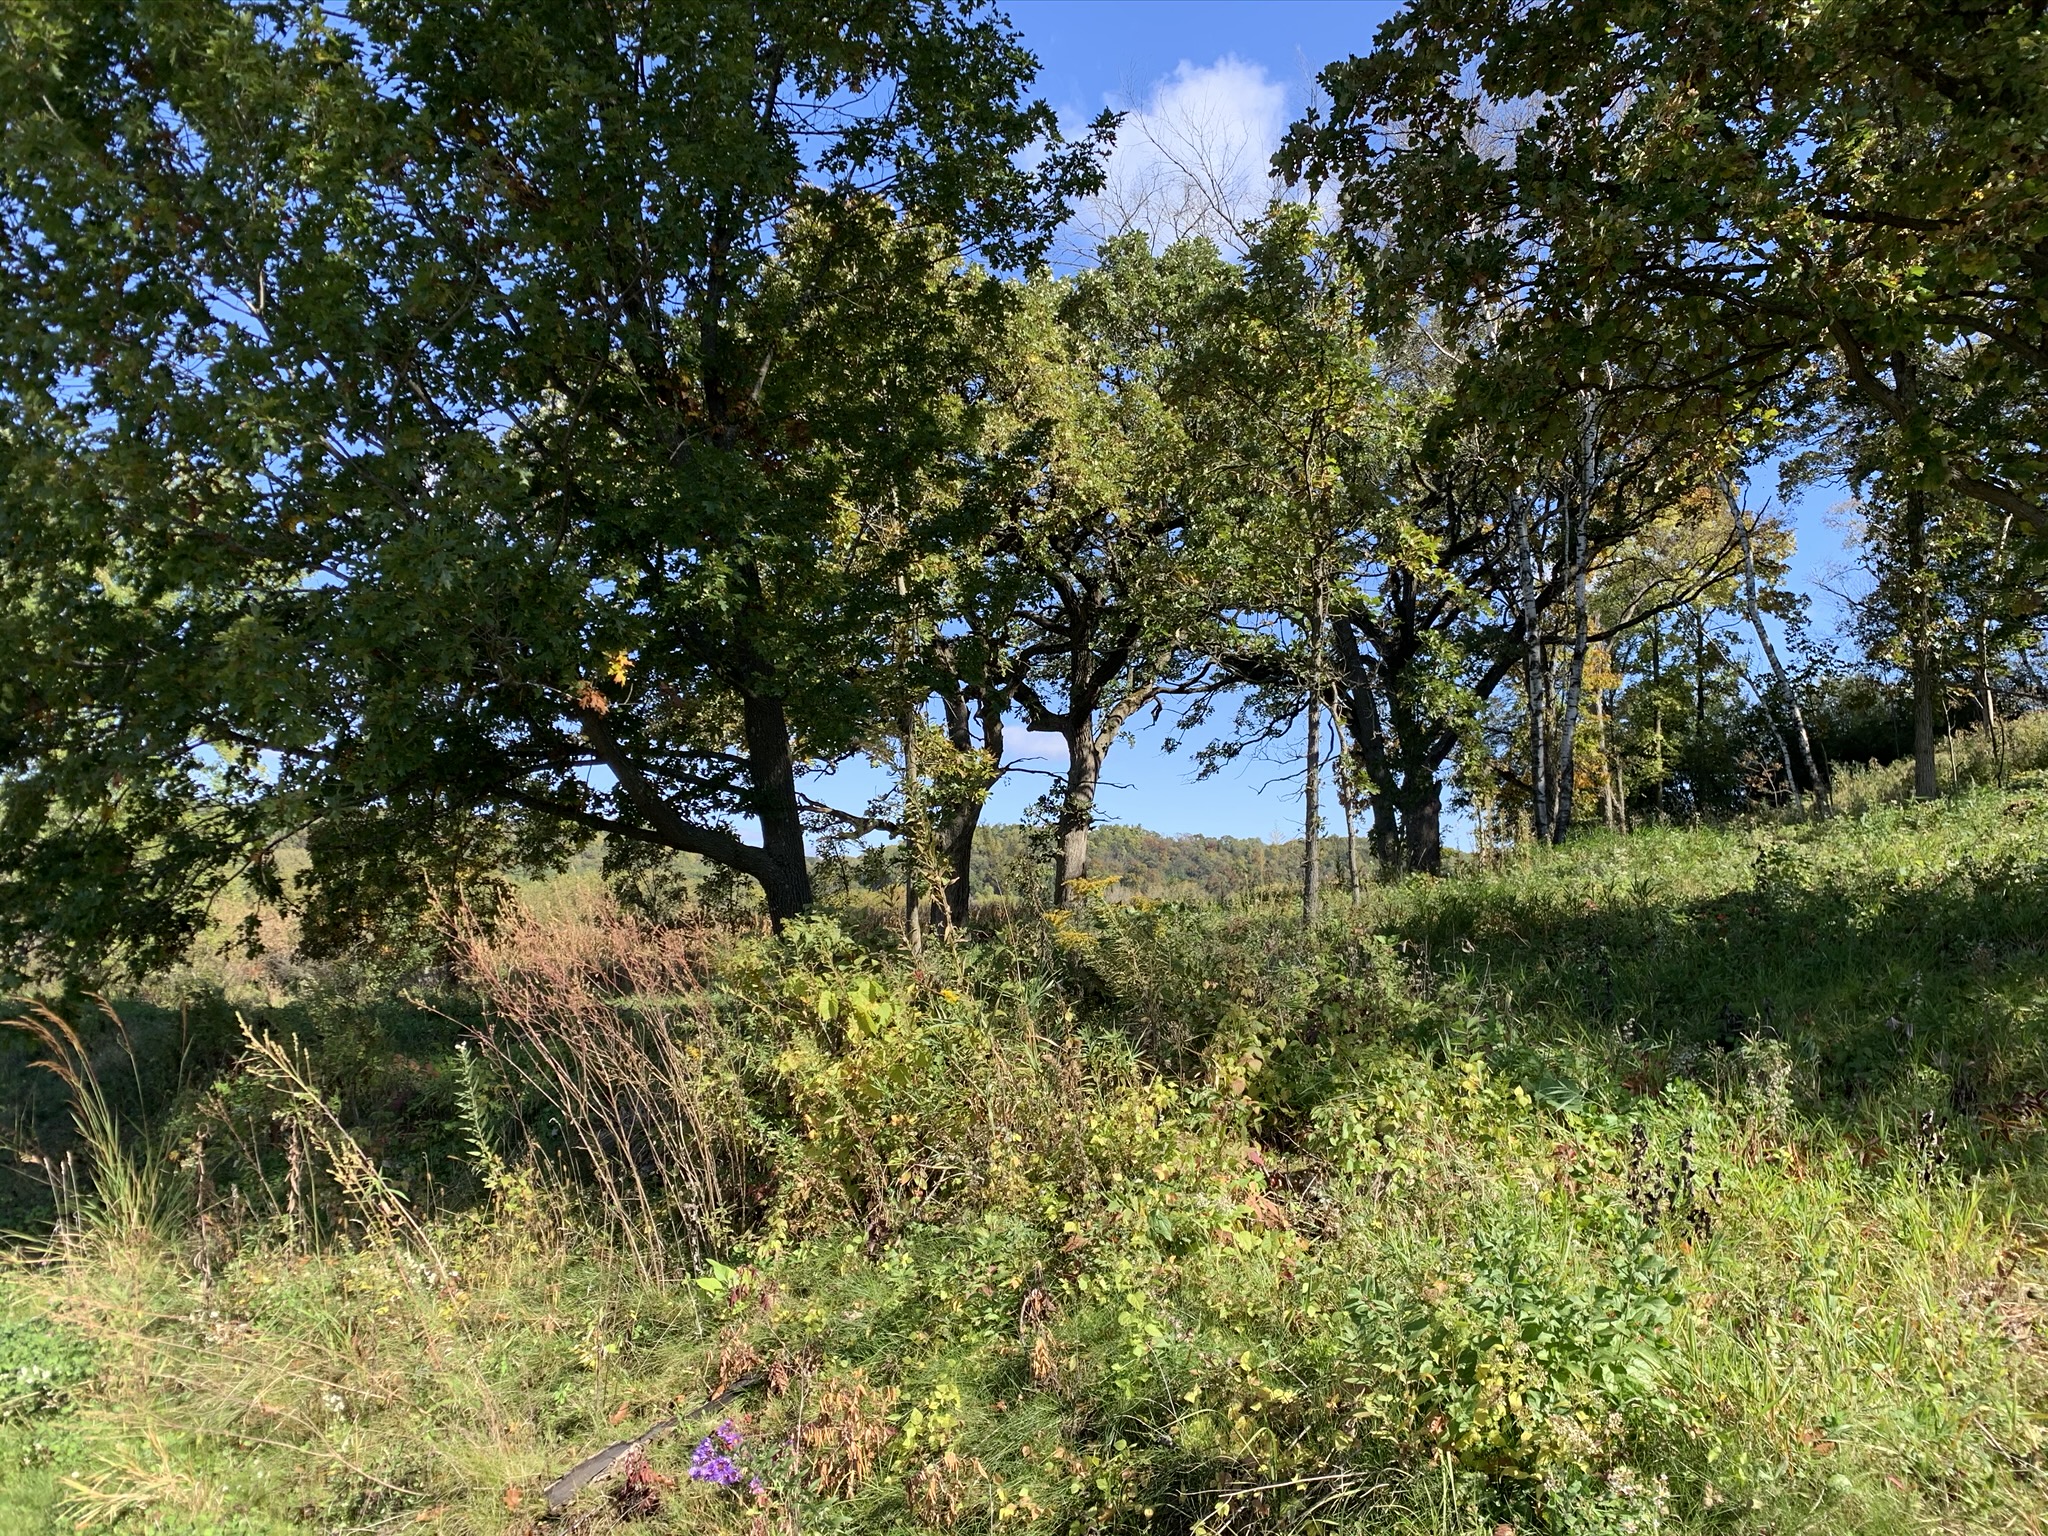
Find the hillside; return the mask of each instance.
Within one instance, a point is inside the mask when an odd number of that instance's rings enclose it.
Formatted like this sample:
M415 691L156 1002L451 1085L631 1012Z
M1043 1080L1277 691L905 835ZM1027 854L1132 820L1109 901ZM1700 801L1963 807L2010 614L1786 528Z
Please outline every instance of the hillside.
M162 1532L651 1530L2018 1530L2036 1513L2048 1464L2048 1120L2048 788L1870 809L1818 825L1598 835L1485 872L1378 888L1306 937L1284 907L1101 904L907 961L813 920L784 940L631 927L582 886L499 937L473 936L439 994L332 974L250 1023L258 1050L196 989L119 1003L140 1060L132 1082L111 1026L84 1042L117 1111L138 1088L154 1101L148 1157L77 1171L80 1196L44 1261L8 1270L0 1529L27 1534L111 1521ZM594 1451L679 1413L676 1429L541 1523L545 1486Z
M1300 881L1302 842L1194 834L1171 836L1136 827L1105 825L1091 829L1088 878L1115 882L1106 891L1116 899L1203 899L1229 901ZM1044 857L1034 846L1028 829L1013 824L982 827L976 841L974 887L976 896L1013 896L1044 879ZM1330 862L1341 862L1341 854L1332 852Z
M2048 6L2043 0L1306 5L813 0L801 5L8 0L0 17L0 1337L0 1536L658 1536L2048 1536Z

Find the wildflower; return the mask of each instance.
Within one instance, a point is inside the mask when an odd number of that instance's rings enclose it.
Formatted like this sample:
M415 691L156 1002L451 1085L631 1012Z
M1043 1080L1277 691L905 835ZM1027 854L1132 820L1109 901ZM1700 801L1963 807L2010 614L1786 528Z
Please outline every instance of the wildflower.
M709 1482L727 1488L738 1487L748 1476L733 1459L731 1453L739 1449L744 1437L732 1420L726 1419L699 1442L691 1456L689 1476L692 1480ZM750 1479L751 1489L759 1489L758 1479Z
M710 1482L726 1488L739 1485L743 1475L731 1458L719 1449L715 1436L706 1436L696 1447L691 1456L689 1476L692 1480Z

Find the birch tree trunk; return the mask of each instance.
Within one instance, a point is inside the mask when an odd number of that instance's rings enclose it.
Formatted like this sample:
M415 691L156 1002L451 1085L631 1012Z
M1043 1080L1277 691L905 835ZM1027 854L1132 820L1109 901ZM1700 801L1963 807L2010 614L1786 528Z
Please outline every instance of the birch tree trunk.
M1804 805L1800 796L1791 753L1784 734L1772 716L1768 700L1763 691L1757 687L1753 679L1746 679L1776 743L1779 747L1781 766L1788 784L1788 792L1795 802Z
M1519 564L1519 606L1525 651L1524 672L1531 759L1531 796L1535 835L1538 841L1550 841L1550 789L1544 727L1542 677L1545 670L1537 622L1535 568L1528 500L1518 495L1517 531Z
M1589 630L1587 553L1590 520L1597 475L1597 416L1590 397L1582 403L1579 483L1571 538L1572 602L1574 621L1572 651L1558 745L1557 784L1557 809L1553 819L1552 840L1561 843L1567 835L1575 818L1576 784L1576 737L1582 699Z
M1819 772L1800 700L1761 619L1753 550L1753 532L1735 495L1732 483L1724 483L1724 491L1740 537L1744 567L1746 608L1751 625L1770 668L1780 694L1785 699L1794 726L1801 767L1814 790L1817 805L1824 810L1828 804L1827 790ZM1796 779L1792 785L1795 801L1804 806Z

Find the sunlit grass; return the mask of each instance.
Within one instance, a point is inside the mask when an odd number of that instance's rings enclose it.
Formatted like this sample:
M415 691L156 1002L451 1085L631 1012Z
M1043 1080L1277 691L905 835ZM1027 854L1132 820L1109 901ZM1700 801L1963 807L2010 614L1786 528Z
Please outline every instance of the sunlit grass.
M429 1102L446 1136L407 1142L436 1183L390 1152L380 1201L415 1190L424 1236L334 1183L350 1153L304 1133L311 1105L249 1088L169 1127L177 1176L150 1214L18 1263L4 1283L14 1314L47 1320L6 1347L56 1361L68 1385L10 1402L0 1437L0 1515L26 1533L86 1524L186 1532L529 1528L548 1482L591 1451L681 1410L677 1433L651 1447L656 1530L1637 1531L2037 1531L2048 1464L2048 1211L2041 1174L2048 1037L2048 794L2023 787L1777 826L1603 835L1448 880L1379 887L1304 940L1288 910L1110 906L905 963L811 926L780 946L745 934L700 951L709 1000L636 997L595 889L534 892L539 922L498 955L505 975L556 977L531 1005L623 1010L615 1072L651 1020L679 1043L631 1114L690 1113L773 1176L714 1221L676 1171L639 1165L631 1200L577 1170L572 1137L495 1077ZM759 1498L686 1477L707 1396L756 1378L730 1406ZM228 1198L227 1127L269 1138ZM603 1483L571 1507L577 1531L623 1518ZM307 1034L315 1077L331 1065L355 1034ZM565 1071L548 1114L573 1121L580 1075ZM420 1070L451 1078L479 1068L426 1052ZM205 1180L192 1161L198 1125L214 1125ZM607 1133L631 1161L632 1119Z

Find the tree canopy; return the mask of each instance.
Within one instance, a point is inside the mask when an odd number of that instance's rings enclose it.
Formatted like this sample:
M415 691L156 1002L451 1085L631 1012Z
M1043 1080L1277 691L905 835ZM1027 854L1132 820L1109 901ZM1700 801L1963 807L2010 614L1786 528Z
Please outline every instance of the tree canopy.
M1083 891L1107 754L1169 710L1208 766L1242 752L1299 753L1304 908L1319 902L1324 782L1383 873L1437 869L1448 795L1486 837L1566 838L1597 798L1604 821L1819 797L1854 669L1910 702L1925 767L1938 715L1995 724L2038 698L2048 476L2041 459L2048 119L2040 21L2025 4L1411 3L1322 79L1328 95L1281 151L1298 193L1220 239L1125 230L1070 272L1046 267L1054 236L1098 183L1114 119L1069 137L1029 90L1037 64L998 11L953 0L663 1L627 11L537 0L258 5L232 0L15 0L0 22L0 648L19 663L0 672L0 956L21 975L158 965L190 944L228 880L295 910L303 943L333 951L440 906L488 913L507 876L600 842L612 873L699 860L753 885L776 923L810 905L819 853L895 838L910 928L933 892L956 927L969 918L975 832L1017 726L1058 737L1066 757L1042 803L1054 901ZM1748 487L1769 465L1851 490L1875 587L1848 663L1816 643L1786 582L1788 533ZM896 793L838 804L831 774L855 761L890 765Z
M941 4L658 5L624 16L575 4L357 5L347 14L222 4L15 9L7 49L5 434L6 642L29 666L3 686L9 771L0 904L16 936L61 950L84 932L158 951L189 936L221 867L268 868L267 849L302 830L314 854L303 894L318 920L344 930L393 888L456 881L581 830L698 854L757 879L778 915L808 903L806 773L868 740L897 582L921 550L953 542L980 329L1005 297L982 267L1032 261L1093 167L1090 146L1061 143L1048 110L1023 95L1032 62L998 18ZM96 891L91 912L47 900L49 890Z

